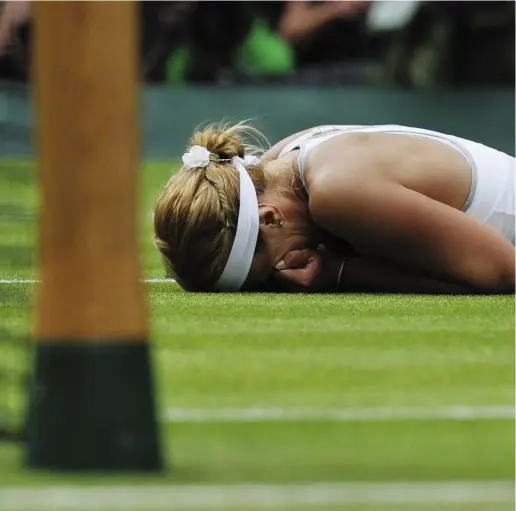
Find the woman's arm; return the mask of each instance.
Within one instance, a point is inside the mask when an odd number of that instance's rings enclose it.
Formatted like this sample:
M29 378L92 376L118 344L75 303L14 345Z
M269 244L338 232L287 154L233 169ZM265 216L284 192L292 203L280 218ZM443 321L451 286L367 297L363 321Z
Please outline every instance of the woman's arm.
M360 254L397 265L426 275L437 280L489 293L514 292L515 278L515 251L513 246L490 227L461 212L389 180L378 173L371 179L371 173L356 173L346 174L328 169L310 185L310 211L315 222L322 228L348 241Z
M413 294L442 294L446 295L467 294L480 294L480 290L470 286L433 279L409 270L404 270L392 264L356 256L345 261L339 284L339 291L351 293L380 293Z
M304 249L291 252L285 256L285 260L276 274L276 280L281 286L278 290L289 290L295 292L307 292L382 293L415 294L476 294L481 291L472 287L433 279L409 270L403 269L391 264L380 261L365 258L356 254L345 256L326 250L318 250Z

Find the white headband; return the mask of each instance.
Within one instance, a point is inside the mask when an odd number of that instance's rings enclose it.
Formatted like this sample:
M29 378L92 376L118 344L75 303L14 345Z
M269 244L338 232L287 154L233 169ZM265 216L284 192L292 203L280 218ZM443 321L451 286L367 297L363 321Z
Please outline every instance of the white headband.
M230 160L239 172L240 181L239 194L239 209L236 233L234 241L228 260L222 273L215 286L216 290L223 291L238 291L244 283L248 275L254 255L259 231L259 215L258 202L255 187L244 165L255 165L260 162L256 156L246 156L242 159L236 155ZM204 146L193 146L188 153L184 154L182 158L185 167L206 167L210 161L210 153Z

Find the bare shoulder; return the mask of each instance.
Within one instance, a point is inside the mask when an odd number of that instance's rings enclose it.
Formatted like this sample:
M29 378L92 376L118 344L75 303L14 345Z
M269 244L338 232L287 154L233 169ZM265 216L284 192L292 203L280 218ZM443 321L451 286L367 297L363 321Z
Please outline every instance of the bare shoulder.
M320 144L311 151L304 163L304 176L308 186L310 194L331 188L328 184L347 183L351 182L358 183L362 181L369 183L372 173L378 173L379 168L384 168L392 163L394 159L389 157L389 152L386 148L386 141L376 137L377 133L351 133L336 136Z
M291 142L297 138L312 130L314 128L309 128L293 134L283 139L276 143L263 154L262 161L263 163L276 159L279 155L283 148L287 146Z
M378 183L392 182L408 186L427 180L442 173L449 178L454 175L453 170L459 168L467 174L469 170L467 163L457 151L440 142L417 136L374 132L356 132L336 136L314 148L305 161L304 174L310 194L351 183L355 186L372 186Z
M314 148L305 161L304 175L308 190L310 211L314 219L322 220L333 211L339 210L339 216L349 213L352 217L384 189L399 182L399 170L400 154L408 148L391 147L401 140L397 134L387 138L381 133L350 133L334 137Z

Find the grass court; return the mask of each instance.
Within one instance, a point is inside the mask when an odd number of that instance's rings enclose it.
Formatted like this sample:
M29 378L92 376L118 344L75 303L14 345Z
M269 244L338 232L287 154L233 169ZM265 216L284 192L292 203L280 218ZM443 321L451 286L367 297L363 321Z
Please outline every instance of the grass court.
M400 296L241 294L215 296L183 293L174 283L164 282L160 258L152 243L152 208L158 189L167 181L173 163L144 163L141 173L141 253L145 279L156 279L147 284L162 445L169 465L166 473L159 476L74 476L22 471L23 451L20 443L0 443L0 510L11 510L138 509L149 511L160 509L308 510L401 511L508 511L514 509L514 297L422 297ZM0 410L16 410L15 419L22 419L24 400L23 386L17 379L27 369L30 358L26 343L30 329L35 280L37 204L35 168L29 161L4 161L0 161L0 385Z

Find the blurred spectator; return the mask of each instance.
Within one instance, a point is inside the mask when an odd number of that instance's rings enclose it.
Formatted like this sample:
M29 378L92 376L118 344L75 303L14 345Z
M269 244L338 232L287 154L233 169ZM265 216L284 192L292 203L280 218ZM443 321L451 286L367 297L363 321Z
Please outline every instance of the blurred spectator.
M384 59L384 72L381 80L381 84L419 88L474 86L514 86L514 1L478 2L418 2L418 9L410 23L393 32L383 35L385 52Z
M286 2L284 6L282 14L278 24L278 31L284 39L288 41L292 44L296 44L310 36L319 29L335 19L346 19L354 17L355 15L364 11L367 7L367 1L343 0L345 1L328 1L318 2L300 1Z
M16 29L20 25L29 21L30 5L28 1L22 0L9 0L3 3L0 13L0 56L3 56L8 50Z
M29 29L28 25L30 18L30 2L23 0L9 0L0 5L0 78L15 80L26 80L28 75L29 47Z
M232 67L239 50L250 31L254 20L254 13L253 2L241 1L237 2L215 1L198 2L198 7L192 14L191 26L192 34L190 41L191 59L187 74L189 79L196 83L208 83L214 81L221 69Z
M192 1L144 1L140 3L141 13L141 40L143 67L143 75L147 82L164 82L167 77L167 66L172 55L182 53L181 49L189 40L191 36L191 19L193 11L197 8L198 2ZM178 70L179 82L184 78L184 64L182 61Z
M313 1L181 1L139 1L141 13L142 76L145 81L172 84L259 83L273 80L283 83L348 84L374 83L396 87L425 88L460 86L514 86L514 1L430 1L408 0L393 2L375 0ZM30 2L23 0L0 1L0 79L27 80L30 54Z
M352 65L359 59L367 59L370 49L363 25L367 9L370 2L347 0L337 1L256 2L257 23L261 32L268 30L268 38L271 42L276 37L275 46L276 52L284 55L285 76L290 71L289 83L295 79L293 72L303 82L317 83L332 82L341 75L342 66ZM270 60L266 54L266 45L261 41L266 38L262 36L252 47L253 62L257 62ZM246 41L245 49L248 53L253 37ZM287 64L287 57L290 53L290 70ZM265 70L265 66L261 66Z
M224 68L232 67L240 49L250 31L254 19L253 14L252 2L205 1L201 2L142 2L143 22L143 41L145 69L145 76L152 81L164 79L170 83L214 83Z
M351 55L359 53L362 46L358 40L362 31L356 29L361 25L355 17L366 10L367 1L347 1L330 2L175 2L143 3L144 42L150 36L154 42L150 45L145 43L145 76L152 81L164 79L170 83L213 83L228 75L235 79L235 73L256 77L292 74L297 66L344 60Z
M328 1L264 2L260 4L260 9L271 27L277 33L292 47L295 54L296 66L301 67L320 64L326 62L333 63L363 55L367 42L364 37L363 24L364 16L370 2L362 1L343 0L345 1Z

